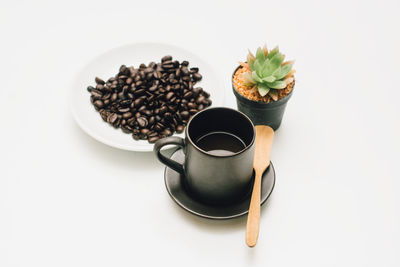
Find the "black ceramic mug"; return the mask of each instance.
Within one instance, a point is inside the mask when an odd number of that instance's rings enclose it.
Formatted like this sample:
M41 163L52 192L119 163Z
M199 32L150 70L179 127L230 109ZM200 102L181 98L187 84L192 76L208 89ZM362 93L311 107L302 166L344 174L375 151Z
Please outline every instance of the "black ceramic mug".
M249 192L251 185L251 180L253 169L252 165L253 161L255 133L253 124L249 118L241 112L229 108L218 107L214 108L208 108L198 113L192 117L185 129L185 138L175 137L169 137L158 140L155 144L154 151L160 161L172 169L183 175L182 181L189 192L201 201L212 204L223 204L232 203L241 199ZM172 144L182 147L185 157L184 165L179 163L164 156L160 151L163 146Z

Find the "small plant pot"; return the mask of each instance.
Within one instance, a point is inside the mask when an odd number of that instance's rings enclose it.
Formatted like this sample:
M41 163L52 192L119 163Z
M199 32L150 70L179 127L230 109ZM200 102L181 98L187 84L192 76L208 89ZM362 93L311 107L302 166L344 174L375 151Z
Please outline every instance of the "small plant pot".
M285 109L288 101L291 97L293 90L287 95L285 97L273 102L267 103L261 101L257 101L251 100L240 94L236 89L233 82L233 78L236 72L242 66L238 66L233 73L232 78L232 86L234 94L236 97L238 110L242 112L248 116L252 121L254 125L267 125L276 130L278 129L281 124Z

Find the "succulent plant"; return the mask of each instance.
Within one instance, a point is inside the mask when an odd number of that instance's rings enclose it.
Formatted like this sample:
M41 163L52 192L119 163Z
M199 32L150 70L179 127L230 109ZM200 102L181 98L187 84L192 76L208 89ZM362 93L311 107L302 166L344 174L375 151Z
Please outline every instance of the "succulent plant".
M294 72L292 68L294 62L292 61L283 62L285 56L279 52L279 48L277 47L269 51L265 45L263 48L258 48L255 56L249 51L247 58L247 62L252 72L247 72L243 74L246 85L252 86L256 86L260 95L263 96L269 95L273 100L278 101L278 90L286 88L294 80L293 76Z

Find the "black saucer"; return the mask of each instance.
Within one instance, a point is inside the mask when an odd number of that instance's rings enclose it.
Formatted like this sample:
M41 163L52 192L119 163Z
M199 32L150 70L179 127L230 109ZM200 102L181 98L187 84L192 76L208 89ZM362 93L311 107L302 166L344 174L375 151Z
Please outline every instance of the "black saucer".
M171 169L166 166L164 175L166 188L171 197L179 206L193 214L203 217L213 219L228 219L241 216L247 213L249 208L251 192L248 193L243 199L237 203L226 206L214 206L202 203L191 196L184 186L182 180L182 175ZM261 204L265 203L274 188L275 180L275 171L271 161L270 167L264 172L262 181L261 196ZM179 149L172 154L171 159L183 164L184 156L182 149Z

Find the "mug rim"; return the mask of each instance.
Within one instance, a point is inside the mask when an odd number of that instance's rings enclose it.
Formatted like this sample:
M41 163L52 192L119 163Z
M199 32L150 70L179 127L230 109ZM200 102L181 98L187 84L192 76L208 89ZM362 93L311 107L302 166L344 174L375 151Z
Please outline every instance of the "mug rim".
M235 109L226 107L208 107L199 112L198 112L191 118L190 119L186 127L185 128L185 135L186 137L193 146L194 147L199 151L209 156L215 157L218 158L227 158L236 156L246 151L254 144L255 140L255 134L254 125L250 118L245 114ZM192 121L200 114L206 111L212 110L216 110L217 109L223 109L239 113L241 115L249 122L252 127L252 139L250 143L244 148L241 150L230 155L218 155L212 154L202 149L195 144L191 138L189 134L189 128Z

